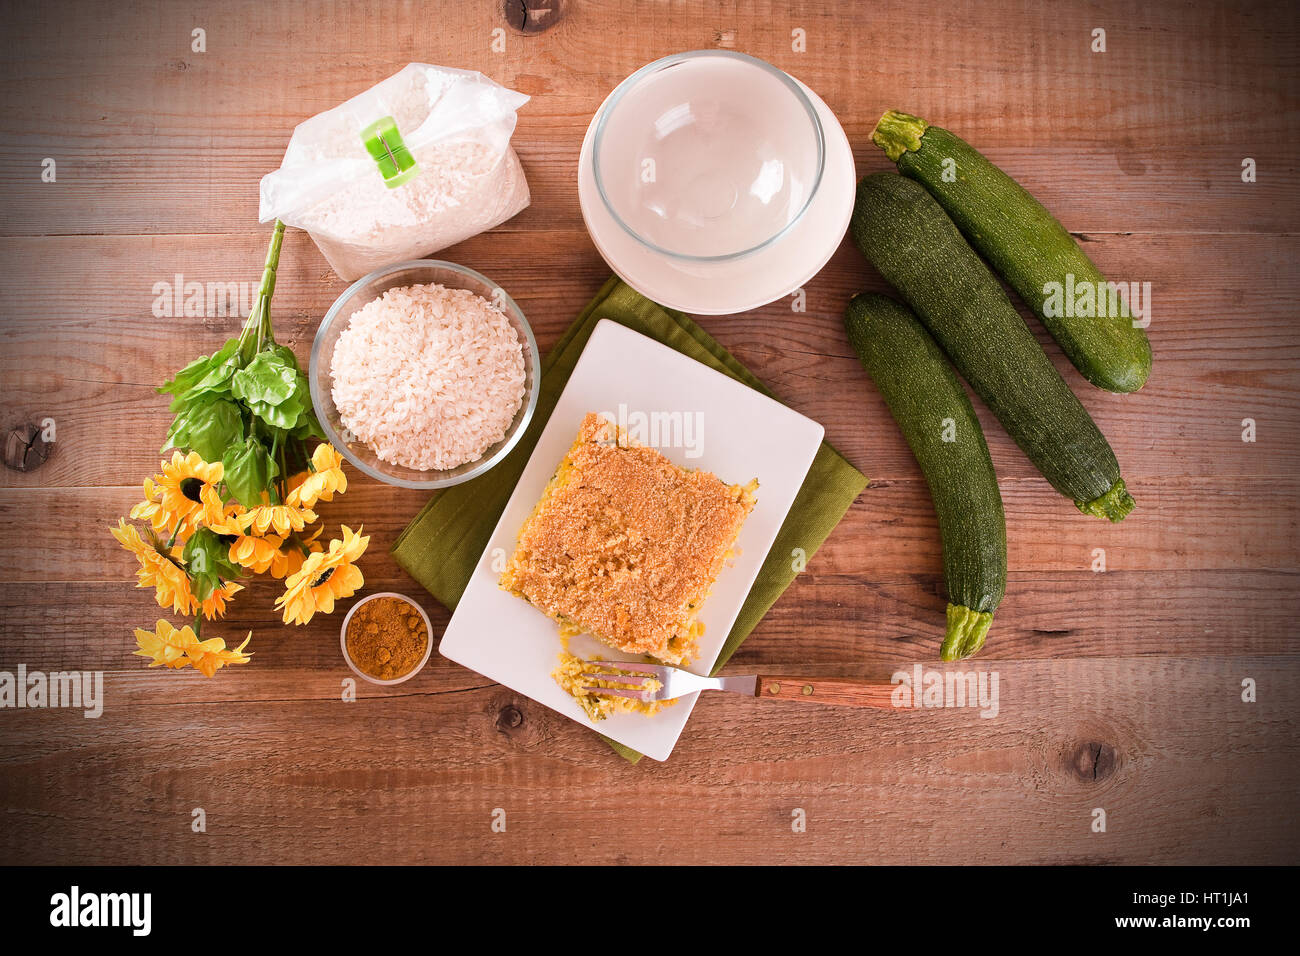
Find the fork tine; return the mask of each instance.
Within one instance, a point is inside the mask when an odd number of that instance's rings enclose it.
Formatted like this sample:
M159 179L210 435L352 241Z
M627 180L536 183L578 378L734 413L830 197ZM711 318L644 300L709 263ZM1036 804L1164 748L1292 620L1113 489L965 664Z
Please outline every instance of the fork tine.
M655 700L656 691L650 690L644 690L638 691L599 687L582 687L584 692L600 696L622 697L643 702L651 702Z
M646 682L657 679L652 675L646 675L642 676L622 674L594 673L584 673L579 676L587 679L608 681L639 686L643 686Z
M615 661L604 661L594 660L586 662L591 665L607 667L623 670L662 676L665 669L659 665L653 665L637 662Z

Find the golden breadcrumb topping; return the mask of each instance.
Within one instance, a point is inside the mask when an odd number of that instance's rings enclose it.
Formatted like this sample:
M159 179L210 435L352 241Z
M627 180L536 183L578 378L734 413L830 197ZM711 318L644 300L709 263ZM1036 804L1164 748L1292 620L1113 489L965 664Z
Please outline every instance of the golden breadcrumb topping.
M702 626L694 619L755 502L756 483L729 486L711 473L680 468L654 449L628 443L613 424L592 413L584 418L579 434L519 535L517 548L501 578L501 587L522 597L569 629L589 633L612 647L674 664L690 658Z

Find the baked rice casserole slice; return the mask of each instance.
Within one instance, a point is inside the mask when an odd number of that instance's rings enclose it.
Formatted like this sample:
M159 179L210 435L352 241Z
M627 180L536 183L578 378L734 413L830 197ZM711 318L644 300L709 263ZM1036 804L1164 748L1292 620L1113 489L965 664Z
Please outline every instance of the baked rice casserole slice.
M755 504L756 481L730 486L709 472L679 468L655 449L630 443L614 424L591 412L584 419L576 439L519 533L517 548L502 575L499 586L528 601L560 624L563 636L585 632L613 648L671 664L687 663L696 653L696 641L703 628L696 615L730 553L743 524Z

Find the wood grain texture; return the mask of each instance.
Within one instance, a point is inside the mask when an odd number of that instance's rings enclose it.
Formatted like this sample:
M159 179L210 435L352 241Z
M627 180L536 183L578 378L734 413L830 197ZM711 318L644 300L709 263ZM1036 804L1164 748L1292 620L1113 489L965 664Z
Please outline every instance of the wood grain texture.
M247 282L255 288L266 237L256 231L245 236L0 238L0 263L26 281L0 291L0 374L4 374L7 422L52 416L59 422L63 452L37 473L0 472L0 486L107 485L156 469L158 441L104 442L109 435L165 435L168 411L153 387L203 349L213 351L239 327L237 315L154 316L157 295L154 284ZM1030 320L1058 367L1108 437L1139 501L1143 478L1169 475L1290 476L1300 465L1300 334L1295 319L1293 263L1300 258L1300 236L1103 235L1088 244L1088 251L1105 271L1152 282L1155 370L1139 396L1112 395L1086 385L1031 316ZM848 241L807 290L807 312L793 313L785 300L739 317L714 317L704 322L712 334L761 376L783 401L826 425L828 438L873 479L920 476L910 453L849 347L840 318L850 296L864 289L888 289ZM547 229L536 237L525 262L502 263L500 243L520 241L489 232L445 254L501 280L529 317L542 349L550 346L609 274L584 232ZM331 274L304 233L289 231L273 310L278 336L306 362L318 320L347 285ZM1002 477L1034 477L1037 473L980 403L976 403L996 467ZM1241 441L1244 418L1256 421L1257 442Z
M66 0L6 16L0 47L0 430L53 418L58 434L51 458L32 472L0 470L0 669L104 670L106 711L95 721L68 710L0 710L0 862L169 863L292 862L727 862L1300 863L1299 659L1293 625L1300 613L1300 347L1297 204L1300 187L1300 21L1294 4L960 1L943 4L572 0L544 33L523 34L495 2L369 3L141 2L122 9ZM277 165L293 126L415 60L473 69L531 95L513 140L527 171L534 203L511 222L440 254L497 278L520 303L546 350L609 274L584 232L573 180L582 134L604 95L634 68L670 51L727 47L760 55L810 83L843 121L861 174L889 167L867 136L885 108L903 108L956 131L1036 193L1112 278L1153 283L1152 381L1132 397L1088 388L1033 319L1029 324L1112 443L1139 508L1119 527L1086 518L1052 491L977 401L1008 512L1009 589L976 667L998 676L998 715L971 708L882 712L704 695L671 761L626 766L591 731L435 655L415 680L344 703L337 614L291 630L275 624L275 582L254 582L217 630L231 638L253 630L254 662L211 679L147 670L131 655L131 629L162 616L105 529L135 501L169 420L156 383L236 330L239 314L164 315L156 284L256 282L268 231L256 224L258 177ZM727 671L875 681L936 661L945 604L936 524L920 471L844 338L840 315L852 293L886 286L846 241L793 312L789 301L701 323L874 481L735 657ZM449 618L386 554L425 497L355 477L348 495L321 509L328 527L366 525L366 586L416 595L440 632ZM304 233L288 232L273 311L278 336L305 360L318 320L343 288ZM1095 27L1107 30L1107 53L1088 50ZM193 808L207 812L208 833L190 832ZM58 182L40 181L43 158L57 160ZM1257 161L1258 182L1241 182L1243 158ZM206 29L207 52L190 50L193 28ZM1107 832L1091 832L1095 808L1106 810ZM793 811L806 813L807 832L791 832ZM495 809L506 811L506 833L491 831Z
M404 862L715 862L744 859L762 841L772 862L1205 862L1291 862L1298 829L1292 805L1300 774L1293 718L1297 703L1294 658L1163 658L1136 668L1128 658L999 663L999 714L983 720L975 709L893 712L820 706L799 717L795 707L728 695L706 695L670 762L614 765L606 745L572 721L438 660L424 680L348 704L338 703L338 680L311 668L286 673L285 697L250 703L229 698L231 683L131 671L110 677L114 708L89 735L79 713L22 711L7 714L4 741L6 828L0 837L10 862L45 861L70 844L82 863L273 862ZM1240 680L1257 673L1268 702L1240 703ZM187 829L193 808L206 810L209 830L197 835ZM1107 833L1090 831L1096 807L1107 811ZM807 833L790 830L796 808L808 815ZM37 759L55 735L63 741L58 755ZM494 810L505 810L506 833L490 829Z
M762 699L784 700L800 704L815 704L874 708L888 710L915 707L914 698L909 695L904 703L894 700L900 685L882 681L865 681L849 678L792 675L782 672L765 674L758 683L756 696Z

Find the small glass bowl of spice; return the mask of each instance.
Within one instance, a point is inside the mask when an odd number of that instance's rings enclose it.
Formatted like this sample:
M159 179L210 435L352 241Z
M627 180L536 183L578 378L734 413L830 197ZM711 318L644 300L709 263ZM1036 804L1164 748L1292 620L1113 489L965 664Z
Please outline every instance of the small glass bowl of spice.
M355 604L343 620L341 631L341 647L346 662L357 675L374 684L394 685L408 680L423 668L431 653L431 625L423 608L406 596L392 592L380 592L368 596Z

